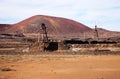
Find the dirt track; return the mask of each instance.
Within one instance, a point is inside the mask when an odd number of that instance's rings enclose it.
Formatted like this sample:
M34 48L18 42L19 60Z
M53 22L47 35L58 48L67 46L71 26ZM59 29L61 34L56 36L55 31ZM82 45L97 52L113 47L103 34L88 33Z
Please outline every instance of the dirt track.
M120 56L118 55L103 55L99 56L91 55L0 55L0 79L120 79ZM4 68L9 68L10 70L3 70L1 69L6 69Z

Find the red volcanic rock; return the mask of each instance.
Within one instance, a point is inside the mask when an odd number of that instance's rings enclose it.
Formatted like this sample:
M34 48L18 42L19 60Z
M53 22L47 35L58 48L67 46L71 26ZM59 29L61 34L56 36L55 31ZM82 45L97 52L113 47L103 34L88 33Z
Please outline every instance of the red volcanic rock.
M37 15L38 16L34 16L20 22L16 24L13 24L11 28L7 30L8 33L12 32L16 33L14 32L27 33L38 33L41 28L40 26L42 22L43 23L46 25L48 33L51 34L61 35L62 34L71 34L80 33L92 30L92 29L82 24L75 21L63 18L53 17L49 16Z

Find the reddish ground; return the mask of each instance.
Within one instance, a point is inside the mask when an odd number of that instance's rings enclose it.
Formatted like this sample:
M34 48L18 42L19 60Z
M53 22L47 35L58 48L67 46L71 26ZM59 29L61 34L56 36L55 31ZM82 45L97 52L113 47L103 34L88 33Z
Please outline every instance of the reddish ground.
M120 79L120 56L114 55L103 55L99 56L75 55L39 55L28 55L18 56L20 55L14 56L9 56L1 55L0 58L0 79ZM12 70L8 71L2 71L3 68L9 68Z

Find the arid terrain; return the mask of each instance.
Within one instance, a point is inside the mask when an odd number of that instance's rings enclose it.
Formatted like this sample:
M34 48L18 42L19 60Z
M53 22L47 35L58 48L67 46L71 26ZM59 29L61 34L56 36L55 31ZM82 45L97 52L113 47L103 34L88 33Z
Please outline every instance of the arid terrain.
M83 24L69 19L50 16L38 15L36 15L22 21L18 23L12 24L0 24L0 79L120 79L120 32L115 32L95 27L95 29L89 27Z
M120 79L120 56L118 55L49 55L45 54L43 55L0 55L0 79Z

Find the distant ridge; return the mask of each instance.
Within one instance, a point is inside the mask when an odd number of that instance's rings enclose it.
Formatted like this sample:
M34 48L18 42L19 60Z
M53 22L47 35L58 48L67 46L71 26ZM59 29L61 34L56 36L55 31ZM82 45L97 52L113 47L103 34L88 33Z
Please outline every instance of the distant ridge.
M0 24L0 33L3 33L7 30L11 28L11 25L9 24Z

